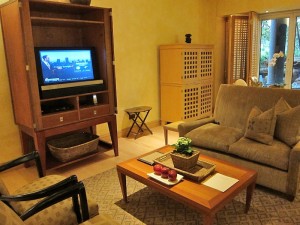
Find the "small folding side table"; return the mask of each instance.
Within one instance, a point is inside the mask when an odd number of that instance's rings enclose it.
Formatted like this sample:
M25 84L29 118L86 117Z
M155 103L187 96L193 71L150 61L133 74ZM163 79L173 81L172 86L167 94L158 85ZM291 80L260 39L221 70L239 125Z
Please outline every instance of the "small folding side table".
M152 107L148 106L138 106L140 107L128 108L130 109L125 109L125 111L128 115L130 120L131 119L133 121L132 125L129 130L127 134L127 138L130 134L130 133L134 133L135 135L135 139L136 139L138 134L143 133L144 131L143 127L144 127L152 134L153 134L152 132L146 124L145 122ZM134 126L135 124L138 128L138 130L137 132L133 132L132 130ZM140 113L145 113L144 115Z

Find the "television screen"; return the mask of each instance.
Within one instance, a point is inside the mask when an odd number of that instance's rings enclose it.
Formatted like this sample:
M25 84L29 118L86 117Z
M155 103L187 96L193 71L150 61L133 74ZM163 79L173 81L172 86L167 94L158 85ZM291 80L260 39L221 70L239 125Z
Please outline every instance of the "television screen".
M36 48L35 50L37 66L38 79L42 97L54 97L72 94L88 92L89 90L78 89L83 86L98 85L104 82L98 78L97 69L94 48ZM90 91L96 91L95 87L90 90ZM59 90L68 89L63 92ZM75 90L74 87L78 88ZM73 90L69 89L73 88Z
M76 50L78 49L70 50L72 49L64 50L40 50L39 53L42 71L43 83L44 85L57 83L78 82L78 81L93 80L94 78L94 74L92 60L92 56L91 49L84 49Z

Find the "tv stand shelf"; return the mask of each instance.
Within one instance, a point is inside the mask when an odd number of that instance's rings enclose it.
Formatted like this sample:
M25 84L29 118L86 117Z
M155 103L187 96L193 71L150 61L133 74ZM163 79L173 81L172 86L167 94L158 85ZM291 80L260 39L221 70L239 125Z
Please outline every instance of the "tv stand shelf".
M118 155L118 148L116 114L116 101L115 78L113 62L114 58L113 51L113 42L111 9L82 5L40 0L12 0L0 5L1 21L6 57L15 121L19 127L22 146L24 154L36 149L40 154L44 174L50 168L63 166L81 160L80 159L67 163L53 162L47 145L47 141L58 135L62 135L72 132L89 131L96 134L96 126L104 123L108 125L115 157ZM98 78L102 83L94 83L92 89L81 89L75 93L65 92L55 93L45 97L39 81L40 73L40 68L36 62L40 59L35 57L35 50L44 48L49 49L54 47L64 49L78 49L89 48L95 51L95 69Z
M69 26L73 27L89 25L102 25L105 23L103 22L94 21L84 20L64 19L43 18L38 17L31 17L32 23L34 25L42 26L41 25L47 26L51 26L59 24L61 26Z
M88 154L81 157L77 159L72 160L63 164L54 157L49 153L47 155L47 170L51 170L63 167L64 166L75 163L76 162L81 161L81 160L90 158L96 155L101 152L99 149L98 151L91 153ZM100 148L99 146L98 148Z

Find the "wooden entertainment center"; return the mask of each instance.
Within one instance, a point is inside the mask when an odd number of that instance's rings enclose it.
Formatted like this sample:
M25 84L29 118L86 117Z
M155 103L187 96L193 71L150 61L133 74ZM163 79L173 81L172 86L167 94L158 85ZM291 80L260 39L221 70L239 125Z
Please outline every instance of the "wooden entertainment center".
M111 9L90 6L40 0L11 0L1 6L1 20L5 51L14 113L15 122L19 127L23 153L25 154L35 149L39 151L41 157L44 174L48 170L62 166L92 156L89 155L67 163L57 161L50 155L46 144L48 140L59 135L85 130L96 133L96 125L104 123L108 124L115 156L118 156L118 148L116 115L116 94L115 85L113 45L111 14ZM37 66L35 56L35 47L92 47L96 49L98 70L105 87L101 91L69 95L45 99L41 98L37 74ZM44 112L42 107L50 108L62 103L72 107L52 112ZM98 99L95 104L94 98Z

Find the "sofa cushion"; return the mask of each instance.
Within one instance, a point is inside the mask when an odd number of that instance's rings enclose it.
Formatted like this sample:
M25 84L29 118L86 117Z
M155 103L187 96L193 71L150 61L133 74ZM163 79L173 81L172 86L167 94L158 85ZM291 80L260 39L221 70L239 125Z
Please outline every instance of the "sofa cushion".
M238 140L243 136L243 134L242 130L235 128L222 126L217 124L212 123L208 123L193 130L186 134L185 136L191 139L192 141L192 145L207 148L224 152L228 152L229 146Z
M291 147L295 145L300 139L300 105L298 106L285 111L282 113L277 115L277 119L275 133L275 137L289 145Z
M264 112L262 112L257 106L253 107L249 115L246 128L245 137L260 142L264 144L271 145L273 141L273 137L275 128L276 120L275 113L275 109L274 107Z
M282 142L274 138L272 145L263 145L255 141L251 140L247 138L241 138L240 140L233 144L229 148L229 153L236 155L242 158L264 164L284 170L288 170L289 155L291 150L289 146Z

